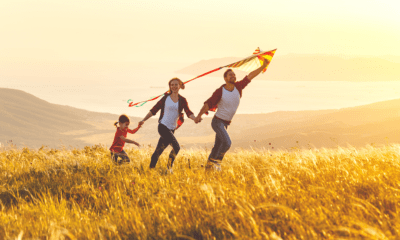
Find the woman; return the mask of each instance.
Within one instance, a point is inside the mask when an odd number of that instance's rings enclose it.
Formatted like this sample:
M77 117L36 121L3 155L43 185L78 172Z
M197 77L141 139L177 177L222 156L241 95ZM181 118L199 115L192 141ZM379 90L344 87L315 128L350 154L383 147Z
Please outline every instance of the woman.
M172 173L172 166L176 156L179 152L180 148L179 144L174 135L175 130L181 126L183 122L183 115L182 110L185 110L186 114L190 119L195 120L195 116L191 111L185 98L178 94L180 88L184 89L185 87L182 81L178 78L174 78L169 81L169 87L170 91L162 98L156 104L139 124L140 125L144 124L145 121L157 113L161 108L161 112L159 120L158 131L160 135L160 138L154 153L151 158L150 168L155 168L159 157L168 145L172 145L173 149L170 153L168 162L167 167L170 173Z

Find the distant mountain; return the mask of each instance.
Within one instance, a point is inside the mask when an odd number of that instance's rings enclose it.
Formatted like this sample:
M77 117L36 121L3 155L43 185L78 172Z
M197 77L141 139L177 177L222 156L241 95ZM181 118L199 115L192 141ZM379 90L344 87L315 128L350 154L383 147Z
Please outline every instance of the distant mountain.
M396 99L367 105L336 110L301 111L293 112L277 112L265 114L237 114L228 128L233 144L231 149L242 148L289 149L299 147L331 147L352 145L357 147L369 144L400 143L400 99ZM19 147L31 147L36 148L43 145L51 147L83 147L87 145L102 144L110 146L114 138L115 130L113 123L118 120L118 115L105 113L98 113L50 103L25 92L19 90L0 88L0 142L4 145L10 140ZM197 147L204 148L209 152L215 139L215 134L211 127L211 117L204 118L202 122L197 124L185 117L185 123L176 131L175 135L183 148ZM158 115L146 121L142 129L133 135L128 135L128 138L133 139L145 146L156 146L159 136L157 129L158 121ZM136 127L141 118L131 117L130 129Z
M266 80L293 81L391 81L400 80L400 62L399 57L388 56L380 58L367 57L347 58L337 56L321 55L308 55L293 54L281 56L275 55L266 73L260 75L255 79ZM241 59L236 57L231 57L227 58L223 58L203 60L177 71L177 73L189 74L194 75L198 75L227 64L232 63ZM222 77L222 72L218 71L209 76L215 76ZM238 77L243 77L245 73L238 71Z

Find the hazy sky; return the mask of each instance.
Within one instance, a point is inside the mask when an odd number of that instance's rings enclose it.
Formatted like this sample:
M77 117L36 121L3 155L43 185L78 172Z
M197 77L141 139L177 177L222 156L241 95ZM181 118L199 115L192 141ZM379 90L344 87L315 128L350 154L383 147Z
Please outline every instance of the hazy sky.
M205 59L234 56L238 57L250 55L255 48L259 46L264 50L278 48L277 54L302 53L312 53L358 55L400 55L400 19L399 15L400 1L348 0L325 1L317 0L287 1L249 0L203 0L199 1L181 0L115 0L111 1L87 0L2 0L0 4L0 61L53 60L124 61L150 61L195 62Z

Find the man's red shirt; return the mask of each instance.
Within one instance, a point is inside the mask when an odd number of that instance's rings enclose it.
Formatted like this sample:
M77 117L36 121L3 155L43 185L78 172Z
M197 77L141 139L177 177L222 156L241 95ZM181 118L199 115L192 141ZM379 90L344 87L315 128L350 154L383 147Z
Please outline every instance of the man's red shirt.
M222 97L222 88L227 84L223 84L221 87L216 90L215 91L210 98L206 101L203 103L207 103L210 111L214 111L215 112L218 106L218 104ZM242 91L250 82L250 81L247 76L242 80L234 83L234 84L237 90L239 91L240 97L242 97ZM208 114L208 112L205 113Z

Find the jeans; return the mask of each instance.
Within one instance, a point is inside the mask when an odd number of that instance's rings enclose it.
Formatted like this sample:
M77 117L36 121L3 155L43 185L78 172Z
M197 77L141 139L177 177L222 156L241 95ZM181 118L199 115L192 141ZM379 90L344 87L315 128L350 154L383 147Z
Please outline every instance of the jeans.
M170 153L169 158L171 162L171 168L176 156L180 150L180 146L176 139L174 135L175 130L171 130L166 127L165 125L159 123L158 127L158 131L161 137L160 138L154 153L153 154L151 158L150 168L155 168L156 165L160 156L168 145L172 145L173 148Z
M211 126L216 133L215 143L210 154L208 159L212 158L213 159L218 160L222 160L226 152L230 149L231 145L231 140L227 131L226 130L228 126L228 124L221 120L214 117L212 120Z
M114 163L118 164L125 163L123 162L128 163L130 162L130 158L129 158L124 150L120 151L122 152L116 153L111 151L111 157L114 162ZM118 163L118 158L122 158L121 159Z

